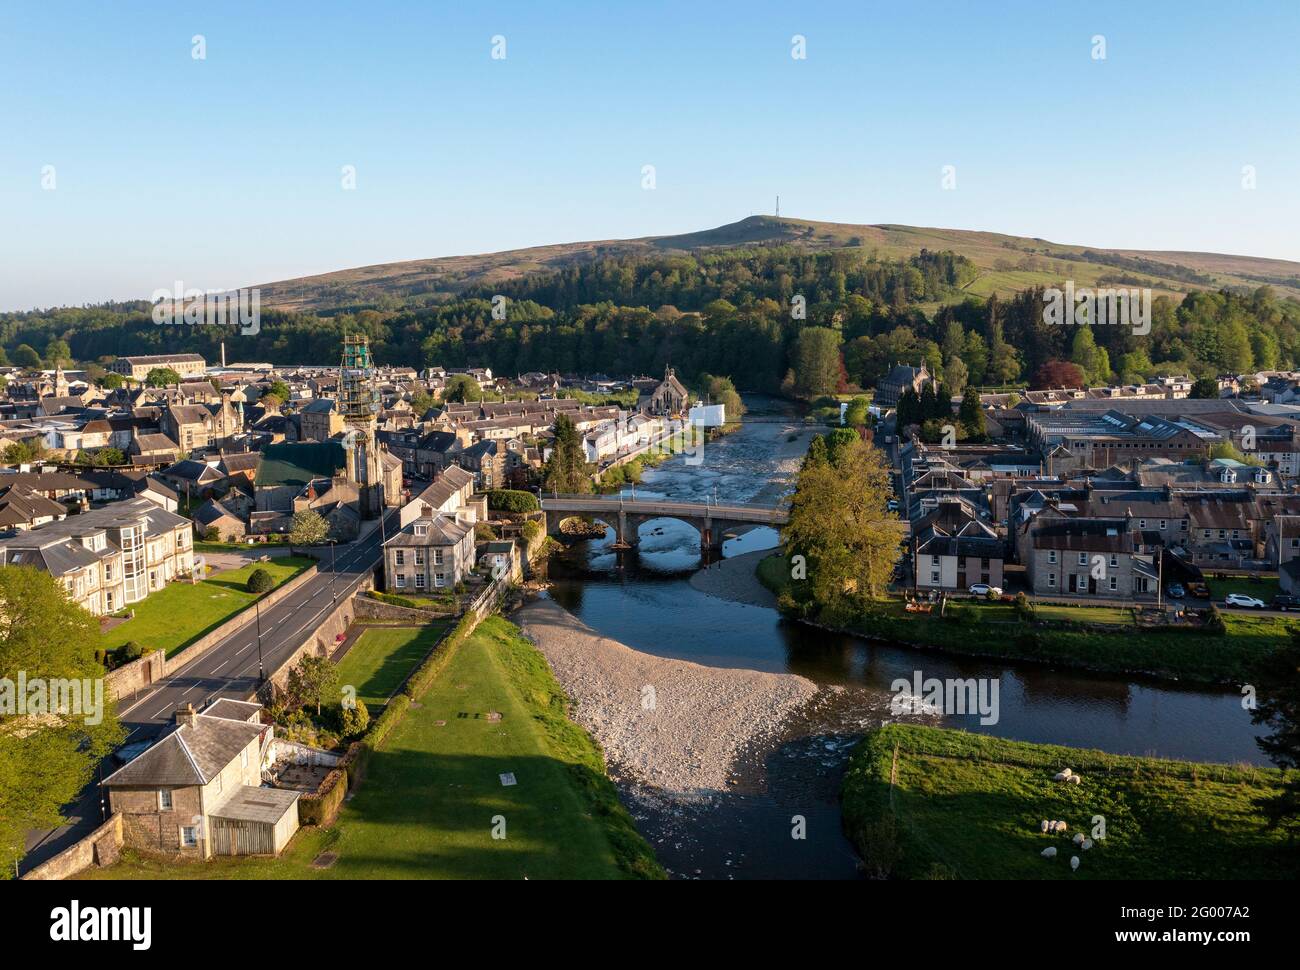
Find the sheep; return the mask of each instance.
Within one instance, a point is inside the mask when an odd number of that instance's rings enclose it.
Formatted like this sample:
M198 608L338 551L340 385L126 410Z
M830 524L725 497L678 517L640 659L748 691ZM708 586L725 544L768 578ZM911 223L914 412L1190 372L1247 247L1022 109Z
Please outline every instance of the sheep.
M1081 785L1081 776L1077 775L1071 775L1065 779L1067 783L1077 785Z
M1055 821L1052 830L1054 834L1059 833L1065 833L1068 828L1067 824L1063 821Z
M1057 851L1056 847L1048 847L1041 852L1041 856L1044 858L1051 859L1056 857Z
M1054 775L1054 781L1060 782L1069 780L1070 772L1068 769Z
M1092 839L1088 838L1085 838L1080 845L1083 850L1088 850L1092 848L1094 844Z
M1085 837L1082 833L1076 833L1073 839L1073 843L1076 845L1080 845L1084 841Z
M1072 871L1076 871L1078 869L1080 862L1079 856L1072 856L1070 860L1070 864Z
M1048 833L1050 827L1052 823L1047 820L1042 820L1040 824L1040 830L1043 834Z

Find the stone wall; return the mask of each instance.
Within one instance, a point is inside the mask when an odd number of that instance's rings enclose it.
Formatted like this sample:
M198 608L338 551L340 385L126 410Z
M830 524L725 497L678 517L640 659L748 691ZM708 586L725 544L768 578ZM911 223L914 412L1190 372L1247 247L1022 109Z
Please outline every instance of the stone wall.
M125 700L164 676L166 665L165 653L161 650L155 650L108 673L104 678L107 694L118 700Z
M355 616L360 619L389 620L419 624L425 624L434 619L445 618L453 614L421 610L384 602L364 595L358 595L355 599Z
M345 633L352 621L355 614L355 603L359 596L341 598L335 608L324 617L314 633L305 639L286 661L268 675L268 680L276 690L285 690L289 672L302 656L331 656L335 651L339 635Z
M68 878L94 865L110 865L116 860L123 841L123 818L119 813L113 813L106 822L78 842L23 875L23 880L60 880Z
M255 610L247 608L207 634L185 647L170 659L166 659L163 651L153 651L110 672L105 679L107 688L115 698L124 699L201 656L215 645L255 620ZM317 566L312 565L289 581L264 596L260 604L269 608L295 592L317 575Z

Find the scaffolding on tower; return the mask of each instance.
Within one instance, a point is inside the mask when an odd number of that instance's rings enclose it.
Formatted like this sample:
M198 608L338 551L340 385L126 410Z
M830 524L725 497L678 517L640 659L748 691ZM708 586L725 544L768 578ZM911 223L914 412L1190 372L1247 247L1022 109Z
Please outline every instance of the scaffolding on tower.
M380 396L376 386L374 370L367 337L363 335L345 335L340 372L339 407L347 431L344 440L347 457L347 471L350 479L359 486L362 515L367 518L381 514L385 503L382 458L376 439L376 422L380 407Z

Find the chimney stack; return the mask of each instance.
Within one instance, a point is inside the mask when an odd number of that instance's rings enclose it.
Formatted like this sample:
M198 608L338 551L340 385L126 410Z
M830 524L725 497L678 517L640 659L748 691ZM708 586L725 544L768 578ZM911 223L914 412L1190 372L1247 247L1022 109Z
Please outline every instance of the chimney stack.
M193 726L197 715L192 704L187 703L185 706L177 708L175 712L175 723L179 726Z

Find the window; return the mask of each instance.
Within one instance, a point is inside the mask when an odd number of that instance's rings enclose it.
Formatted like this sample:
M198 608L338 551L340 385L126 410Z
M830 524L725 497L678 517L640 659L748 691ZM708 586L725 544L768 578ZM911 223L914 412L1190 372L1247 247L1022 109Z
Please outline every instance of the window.
M443 565L444 561L444 551L440 548L434 550L434 565Z
M1049 588L1055 588L1057 584L1056 579L1056 574L1053 572L1048 574L1048 579L1047 584Z
M1056 550L1049 550L1048 555L1048 560L1049 564L1056 564L1057 560L1057 554Z
M1112 592L1117 590L1117 578L1115 575L1111 575L1109 579L1109 588Z
M417 549L414 554L414 561L417 566L424 565L425 559L423 550Z
M445 577L443 573L440 572L435 574L434 581L435 587L443 587L445 584Z
M169 811L173 809L172 792L168 789L160 789L158 792L158 806L160 811Z
M941 575L939 570L932 570L931 575L930 582L936 585L941 582Z
M1088 565L1088 558L1086 552L1080 552L1078 556L1078 565L1083 566Z
M1146 529L1147 525L1147 519L1139 519L1139 529Z
M1115 568L1118 566L1118 558L1116 553L1111 553L1109 563L1110 567Z
M1159 527L1161 530L1165 530L1167 525L1167 520L1161 519L1159 522Z
M424 589L426 585L426 576L422 573L417 573L415 576L415 587L418 589Z
M423 525L416 525L414 528L414 534L417 536L426 536L428 531L427 526Z
M180 828L180 839L182 847L193 847L197 846L197 828L192 826L186 826Z

